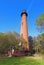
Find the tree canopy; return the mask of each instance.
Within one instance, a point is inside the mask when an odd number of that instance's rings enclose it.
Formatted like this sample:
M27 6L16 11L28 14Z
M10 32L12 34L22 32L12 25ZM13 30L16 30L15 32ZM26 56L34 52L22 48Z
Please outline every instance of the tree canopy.
M36 21L37 29L40 31L44 31L44 13L40 15L41 16L37 18Z

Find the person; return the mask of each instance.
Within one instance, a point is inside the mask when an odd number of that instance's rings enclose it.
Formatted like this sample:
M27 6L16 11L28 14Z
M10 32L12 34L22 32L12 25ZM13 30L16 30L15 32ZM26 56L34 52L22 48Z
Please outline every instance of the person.
M12 47L11 54L12 52L12 56L14 56L14 49Z

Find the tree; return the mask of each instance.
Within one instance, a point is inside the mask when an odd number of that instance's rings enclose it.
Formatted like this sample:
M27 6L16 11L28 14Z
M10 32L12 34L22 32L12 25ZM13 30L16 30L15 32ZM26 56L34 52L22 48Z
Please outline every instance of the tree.
M33 45L34 45L33 41L33 37L31 36L28 37L29 42L29 46L31 54L34 54L34 49Z
M42 34L37 36L37 40L36 44L38 45L34 46L38 48L35 49L39 48L41 53L44 53L44 33L42 33ZM36 19L36 22L37 28L40 32L44 32L44 13L42 14L41 14L39 18ZM37 44L37 43L38 43L39 44Z
M44 31L44 14L40 14L42 15L38 18L36 20L37 29L40 31Z
M21 38L19 40L19 45L21 49L21 50L25 50L27 45L27 41L26 43L25 39Z
M15 47L16 48L17 47L18 49L18 45L19 41L16 37L16 35L19 35L17 34L13 34L17 32L11 33L13 32L8 32L6 33L0 33L0 53L4 53L8 51L10 49Z
M44 54L44 33L43 33L39 35L38 36L33 38L34 47L32 48L34 48L36 53L39 53Z
M36 37L33 38L33 43L34 43L33 47L36 53L38 54L40 49L41 49L41 45L38 38Z
M40 36L39 34L41 46L41 51L40 51L43 55L44 53L44 34L43 32Z

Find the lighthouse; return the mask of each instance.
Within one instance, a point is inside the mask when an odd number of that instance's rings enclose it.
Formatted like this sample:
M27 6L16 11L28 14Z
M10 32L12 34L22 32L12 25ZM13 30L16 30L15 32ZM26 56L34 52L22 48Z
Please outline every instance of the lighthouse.
M23 38L26 42L26 49L29 50L28 39L28 28L27 21L27 17L28 15L26 11L24 11L26 10L22 11L21 16L21 26L20 33L20 37ZM21 44L22 44L22 43L21 42Z

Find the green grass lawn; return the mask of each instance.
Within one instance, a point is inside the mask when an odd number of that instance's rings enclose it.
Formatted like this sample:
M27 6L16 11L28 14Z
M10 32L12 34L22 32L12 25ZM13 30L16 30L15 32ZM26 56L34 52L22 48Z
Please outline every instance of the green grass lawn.
M24 57L22 58L18 57L20 58L17 57L13 57L15 58L2 58L4 59L0 58L0 65L44 65L44 60L36 60L29 58Z

